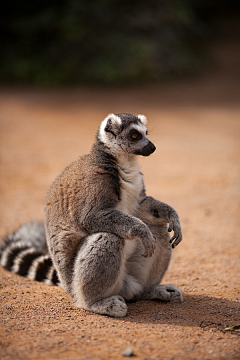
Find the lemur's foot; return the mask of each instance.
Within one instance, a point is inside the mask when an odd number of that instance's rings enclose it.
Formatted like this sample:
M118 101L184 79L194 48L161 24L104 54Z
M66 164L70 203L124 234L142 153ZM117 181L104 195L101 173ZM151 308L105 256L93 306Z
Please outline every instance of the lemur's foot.
M179 288L178 289L175 285L169 284L167 285L157 285L155 288L155 299L172 302L182 302L183 300L182 294Z
M180 290L174 285L169 284L167 285L159 285L153 286L145 290L139 297L140 299L157 300L157 299L162 301L173 302L182 302L183 300L182 294Z
M122 317L126 316L127 312L127 306L124 300L121 296L117 295L113 296L100 300L92 305L86 309L93 312L114 317Z

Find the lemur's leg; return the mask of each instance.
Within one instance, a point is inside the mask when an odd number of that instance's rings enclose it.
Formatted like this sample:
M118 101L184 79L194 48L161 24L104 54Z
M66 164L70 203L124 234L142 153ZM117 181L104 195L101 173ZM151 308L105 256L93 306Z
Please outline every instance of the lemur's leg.
M140 299L158 299L164 301L169 301L173 302L182 301L182 295L180 290L175 285L159 285L169 265L171 257L172 248L169 242L170 237L167 225L149 225L149 227L156 239L156 248L152 258L144 258L140 255L142 250L136 249L132 256L126 261L126 283L130 282L133 278L137 282L142 285L143 291L135 296ZM127 300L131 300L126 291L122 294Z
M75 260L72 284L72 292L77 306L96 313L109 315L115 317L122 317L126 315L127 311L127 307L123 298L118 295L122 285L124 270L124 264L123 253L124 241L115 235L108 233L96 233L85 238L84 242L77 255Z
M137 241L135 248L131 255L126 262L126 267L125 280L123 285L125 285L121 293L126 300L131 300L131 293L129 293L129 288L128 283L130 286L134 279L142 286L141 290L157 285L160 283L168 267L170 261L172 248L169 242L170 237L166 225L154 226L153 225L148 227L156 238L156 248L151 258L144 258L141 256L142 252L142 247L141 243Z
M149 286L156 285L160 283L168 267L170 261L172 249L169 241L170 237L165 224L160 226L149 226L149 228L155 237L156 241L156 248L153 255L149 258L145 258L141 256L142 252L142 247L141 242L137 241L135 248L131 255L126 262L126 274L132 276L144 287Z
M59 285L67 291L72 296L72 282L74 267L74 261L81 245L84 242L85 238L83 233L77 232L71 229L67 230L57 231L53 234L48 234L47 230L47 237L48 249L58 276L60 283Z
M169 265L172 251L172 247L169 241L170 237L167 225L154 226L156 225L149 225L150 229L157 240L156 253L151 266L148 279L145 285L145 289L140 296L141 299L158 299L164 301L178 302L183 300L181 292L175 285L167 284L169 285L159 285Z
M152 259L152 263L148 274L148 278L145 284L144 290L139 297L141 299L150 299L148 300L158 299L163 301L178 302L183 301L182 295L180 290L174 285L169 284L167 285L159 285L169 265L171 257L172 247L169 241L170 237L167 225L154 226L156 225L149 225L150 229L157 240L156 253L155 251L154 256Z
M181 229L178 216L175 210L168 205L160 202L150 197L146 197L139 208L138 216L149 228L156 239L156 250L151 258L142 259L139 255L141 250L135 252L128 260L126 264L127 273L134 277L142 285L144 289L141 294L137 296L137 298L146 299L158 299L166 301L182 301L181 291L175 285L159 285L167 269L170 262L172 248L180 242L182 237L181 233ZM174 236L170 241L169 229L170 230L174 229ZM171 240L175 240L173 247L171 241ZM169 228L167 225L169 222Z

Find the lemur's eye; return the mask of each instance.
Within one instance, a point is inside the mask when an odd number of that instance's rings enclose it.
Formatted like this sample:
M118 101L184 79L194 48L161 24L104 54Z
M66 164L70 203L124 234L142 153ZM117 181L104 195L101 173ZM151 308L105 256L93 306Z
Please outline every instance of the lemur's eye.
M130 133L130 135L131 139L137 141L135 140L140 140L142 138L142 134L137 131L134 131Z

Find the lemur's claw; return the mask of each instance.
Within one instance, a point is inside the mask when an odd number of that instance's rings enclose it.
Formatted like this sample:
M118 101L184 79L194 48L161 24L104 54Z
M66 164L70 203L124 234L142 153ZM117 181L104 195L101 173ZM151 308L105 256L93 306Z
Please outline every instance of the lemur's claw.
M177 232L178 231L174 231L174 235L173 236L170 240L169 242L172 244L172 248L175 248L182 240L182 236L181 231Z
M174 233L170 240L169 241L172 246L173 249L180 243L182 239L182 235L181 226L178 217L178 215L176 214L170 218L168 230L169 232L174 231Z

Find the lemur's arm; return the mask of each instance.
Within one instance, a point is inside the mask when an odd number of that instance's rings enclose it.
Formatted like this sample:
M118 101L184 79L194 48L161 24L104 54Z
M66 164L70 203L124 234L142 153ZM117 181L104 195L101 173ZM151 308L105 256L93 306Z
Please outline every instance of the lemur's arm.
M83 220L82 225L86 231L90 233L105 232L113 233L121 238L126 239L137 239L141 241L144 249L142 256L147 257L151 257L155 251L156 241L154 237L146 224L138 218L124 213L120 211L113 208L102 208L98 209L94 208Z
M156 225L160 225L169 223L168 232L174 231L172 238L171 237L170 242L173 248L180 243L182 239L182 235L180 222L179 217L175 209L170 206L151 197L145 196L141 202L138 211L138 217L144 222L148 224Z

